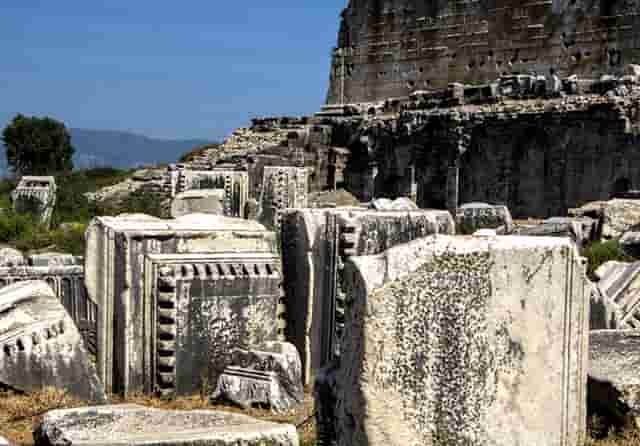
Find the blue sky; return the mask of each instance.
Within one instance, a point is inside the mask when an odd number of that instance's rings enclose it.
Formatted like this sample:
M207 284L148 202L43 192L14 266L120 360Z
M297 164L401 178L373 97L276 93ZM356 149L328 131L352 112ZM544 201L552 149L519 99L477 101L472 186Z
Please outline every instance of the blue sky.
M156 0L0 0L0 125L2 129L17 112L32 115L48 115L61 120L69 127L126 130L158 138L197 138L220 139L236 127L245 125L253 115L302 114L316 112L324 101L328 82L331 49L336 43L340 12L347 0L234 0L186 0L182 1Z

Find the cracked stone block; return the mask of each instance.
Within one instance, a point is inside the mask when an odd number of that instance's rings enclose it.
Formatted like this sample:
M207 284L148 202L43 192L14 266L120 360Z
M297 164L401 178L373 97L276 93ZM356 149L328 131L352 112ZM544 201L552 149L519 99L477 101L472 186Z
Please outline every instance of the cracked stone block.
M263 421L243 415L224 412L203 410L195 411L173 411L148 408L136 405L113 405L52 411L46 414L34 432L35 446L49 446L136 445L191 446L298 446L299 442L295 426Z
M49 387L66 390L71 394L83 400L101 402L106 400L102 385L99 381L79 332L70 316L45 281L24 281L0 289L0 382L12 388L25 392L34 392Z
M271 341L250 349L235 349L232 354L231 366L227 367L218 380L217 386L211 398L212 400L226 399L246 408L258 403L268 405L276 412L284 412L290 410L303 403L304 397L300 356L295 346L289 343Z
M595 330L590 332L589 349L589 372L588 399L590 412L603 416L611 425L640 428L640 376L638 372L640 368L640 330Z
M345 328L337 380L336 412L337 444L341 446L364 444L372 446L529 445L549 446L582 444L585 435L589 308L588 281L577 249L570 240L560 238L507 236L488 238L435 235L394 247L379 255L352 257L347 260L344 271L346 296Z

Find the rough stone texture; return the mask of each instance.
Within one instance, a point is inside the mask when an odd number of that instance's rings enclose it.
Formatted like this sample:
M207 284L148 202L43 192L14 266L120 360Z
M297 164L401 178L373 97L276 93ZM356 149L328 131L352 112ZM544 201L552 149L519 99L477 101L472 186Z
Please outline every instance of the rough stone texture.
M541 223L533 225L524 225L520 224L516 226L513 233L514 235L535 236L545 236L568 237L572 239L580 248L598 239L598 225L597 220L586 217L577 218L561 217L554 217L542 221Z
M101 402L105 401L105 395L77 328L49 286L43 281L27 281L0 288L0 382L12 388L27 392L37 391L49 387L67 390L73 395L85 400Z
M640 200L626 199L613 199L608 201L595 202L589 203L577 209L573 209L571 213L577 216L585 215L603 219L602 236L605 238L618 238L640 222Z
M339 346L336 340L342 330L344 308L344 294L341 289L341 266L345 258L351 255L363 255L379 253L392 246L432 234L438 233L453 234L455 230L452 216L446 211L425 210L404 212L367 210L359 208L334 208L330 209L310 209L290 210L283 213L282 242L283 264L287 304L287 339L299 349L302 359L304 384L310 384L313 374L338 352Z
M495 229L502 234L507 234L513 231L514 224L509 210L506 206L498 205L491 205L484 203L468 203L459 207L456 212L456 229L458 233L468 235L472 234L480 229Z
M399 199L392 200L385 198L380 198L375 200L370 203L369 207L372 209L386 211L405 211L418 210L417 206L414 202L409 199L405 197L400 197Z
M4 438L0 436L0 446L10 446L9 442Z
M203 214L192 214L173 220L162 220L147 216L134 214L117 217L100 217L93 220L87 230L87 245L85 261L86 285L90 299L98 305L97 332L97 362L98 372L107 390L124 394L139 392L158 392L164 395L196 393L205 378L212 384L228 364L229 354L234 346L253 345L282 336L284 332L284 307L281 301L281 272L275 234L254 221Z
M610 261L604 264L597 269L595 273L599 280L596 285L602 295L602 305L591 309L594 315L602 313L606 316L598 318L605 321L605 325L591 328L640 329L640 262L630 263Z
M515 445L579 445L584 441L586 413L585 397L587 374L588 336L588 282L575 245L566 239L555 238L502 236L493 238L432 236L390 249L377 256L351 257L346 264L345 279L349 301L338 382L337 412L339 445Z
M27 257L27 261L30 266L41 267L48 267L67 266L82 265L82 258L80 258L71 254L52 252L42 252L37 254L32 254Z
M590 332L589 377L589 383L588 394L590 411L609 418L615 424L632 424L635 428L640 428L640 377L638 373L640 369L640 330L599 330Z
M266 227L279 229L281 225L281 217L282 211L288 208L306 208L308 205L308 194L309 190L308 177L308 173L306 168L291 167L275 167L269 166L264 168L264 175L260 200L261 207L260 214L258 218Z
M17 186L11 195L14 211L21 213L32 213L38 217L42 223L48 225L51 219L56 200L56 187L55 178L51 176L23 176Z
M634 225L626 232L623 235L620 239L619 242L624 253L628 255L636 258L640 258L640 225Z
M259 346L248 349L234 349L230 366L226 368L218 380L216 388L212 395L212 400L225 399L247 408L257 403L269 405L273 411L282 412L290 410L303 403L304 397L300 356L295 346L285 342L267 342Z
M181 445L226 446L299 446L298 437L294 426L262 421L243 415L217 411L172 411L155 409L134 405L115 405L51 411L46 414L34 433L36 446L72 446L113 445L176 446Z
M193 213L198 213L218 215L224 215L224 203L226 194L224 189L202 189L200 190L191 190L177 194L173 200L171 206L171 214L172 218L176 218ZM241 215L245 216L244 209Z
M547 76L551 67L561 76L576 75L596 78L609 73L623 74L624 64L638 62L636 16L640 6L637 1L554 1L541 4L515 0L499 3L487 1L472 2L397 0L378 2L367 0L351 0L342 14L337 46L334 50L327 104L347 104L377 101L405 96L417 91L444 87L455 82L477 83L490 81L503 74L536 72ZM601 35L609 36L609 40L602 40Z

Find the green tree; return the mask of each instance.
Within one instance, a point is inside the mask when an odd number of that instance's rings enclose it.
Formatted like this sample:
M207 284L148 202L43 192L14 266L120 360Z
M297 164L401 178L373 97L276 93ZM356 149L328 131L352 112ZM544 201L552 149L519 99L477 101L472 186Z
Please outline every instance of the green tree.
M8 165L18 175L44 175L71 171L73 167L72 157L74 153L74 149L71 144L71 137L63 123L47 117L42 118L25 116L19 113L4 130L2 134L2 139L6 147L6 153Z

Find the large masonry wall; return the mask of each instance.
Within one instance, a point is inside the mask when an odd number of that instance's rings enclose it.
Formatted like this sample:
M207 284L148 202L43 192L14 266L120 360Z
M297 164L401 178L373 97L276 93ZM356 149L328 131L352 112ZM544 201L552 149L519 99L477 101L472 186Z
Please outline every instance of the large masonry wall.
M552 67L562 76L576 74L581 77L596 78L603 74L620 72L624 64L637 62L640 58L638 39L640 32L640 2L636 0L464 0L460 1L444 0L350 0L347 8L343 11L337 47L334 51L327 104L368 102L409 95L412 91L445 88L449 82L488 82L505 73L537 71L546 74Z

